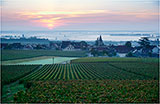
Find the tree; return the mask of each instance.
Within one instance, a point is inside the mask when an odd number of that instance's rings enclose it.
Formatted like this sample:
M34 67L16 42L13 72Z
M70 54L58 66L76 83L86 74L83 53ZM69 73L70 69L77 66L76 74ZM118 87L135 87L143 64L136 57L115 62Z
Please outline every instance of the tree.
M134 57L133 53L131 52L130 52L125 56L128 57Z
M103 51L103 55L105 56L109 54L108 51L104 50Z
M80 44L80 46L82 50L86 50L86 49L88 45L85 41L81 41Z
M130 47L132 47L132 43L129 41L128 40L125 44L125 46Z
M148 38L149 37L142 37L142 39L140 39L138 43L140 44L141 48L149 48L150 46L150 42Z
M93 49L91 49L91 54L94 56L98 55L98 54L97 50Z
M81 40L80 45L84 46L87 46L87 43L85 41L82 41Z
M138 43L139 43L142 50L142 53L146 54L150 55L148 54L152 51L149 39L147 38L149 37L142 37L144 38L140 39Z
M98 46L98 38L95 42L95 45Z

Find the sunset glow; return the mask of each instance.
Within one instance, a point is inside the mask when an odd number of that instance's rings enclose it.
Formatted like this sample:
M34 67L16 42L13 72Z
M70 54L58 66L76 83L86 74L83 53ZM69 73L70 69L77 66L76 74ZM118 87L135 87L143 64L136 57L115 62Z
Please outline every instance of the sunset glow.
M42 25L42 26L47 27L49 28L47 29L53 29L55 27L64 25L66 23L72 23L72 21L68 21L64 19L71 18L82 17L83 15L96 14L101 13L105 13L105 11L99 10L93 10L91 11L86 11L84 12L80 11L76 12L78 11L74 12L75 11L71 12L64 11L56 12L37 12L33 13L35 12L28 13L30 12L24 13L26 12L22 13L16 13L21 17L19 18L24 18L26 20L30 20L31 22L35 22ZM77 23L79 23L78 20ZM85 21L84 21L82 22L87 22Z
M86 30L117 30L115 29L122 30L137 30L135 29L142 30L153 30L153 31L157 30L156 25L157 27L158 16L159 14L157 8L158 8L157 1L155 0L148 0L136 2L129 0L123 3L119 1L95 0L94 1L90 0L80 1L81 0L76 0L76 2L72 0L67 0L67 3L65 0L61 0L61 3L57 0L38 0L32 1L34 0L28 0L26 1L22 0L21 2L17 0L13 3L8 1L3 6L3 12L2 16L4 25L4 30L9 30L21 28L25 30L31 28L31 30L34 30L34 28L40 30L47 30L45 29L54 30L68 29L70 30L74 29L81 30L85 29ZM18 24L24 24L23 28ZM38 4L36 5L33 4ZM27 7L29 6L30 8Z

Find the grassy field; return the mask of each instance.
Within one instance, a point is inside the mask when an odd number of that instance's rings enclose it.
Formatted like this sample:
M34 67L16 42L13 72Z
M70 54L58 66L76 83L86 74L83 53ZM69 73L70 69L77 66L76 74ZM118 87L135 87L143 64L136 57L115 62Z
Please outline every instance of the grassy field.
M2 50L2 55L1 60L4 61L12 60L21 59L30 58L42 56L54 56L69 57L82 57L86 56L86 52L84 51L63 51L47 50Z
M77 103L83 102L87 103L88 102L97 102L102 103L106 102L110 103L115 102L125 102L129 103L131 102L138 103L142 102L147 103L157 103L158 101L158 63L158 59L154 58L95 58L82 58L73 60L70 64L51 64L41 66L39 69L19 79L19 83L20 83L18 87L15 86L17 93L12 96L13 102L26 102L24 103L31 102L36 103L43 102L49 102L47 103L55 102L59 103L61 102L66 103L73 102L71 103L79 102ZM20 91L18 91L17 88L23 89ZM6 71L6 72L1 74L10 73ZM4 90L5 92L7 87L5 87ZM4 79L3 75L2 76L2 80ZM6 67L10 67L7 64ZM7 98L3 101L5 102ZM12 101L8 99L9 102Z

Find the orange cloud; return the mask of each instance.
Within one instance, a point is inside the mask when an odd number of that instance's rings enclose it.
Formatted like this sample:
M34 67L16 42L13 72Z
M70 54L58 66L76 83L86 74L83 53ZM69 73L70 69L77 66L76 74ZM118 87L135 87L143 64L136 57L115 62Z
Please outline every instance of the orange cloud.
M61 17L56 17L54 18L48 18L44 19L46 18L41 18L36 20L32 20L32 22L39 23L43 26L49 28L47 29L52 29L58 26L61 26L65 24L61 21L58 19L61 19Z
M123 11L119 12L103 10L90 10L86 11L55 11L57 12L49 11L32 12L28 12L18 13L20 16L20 18L31 21L31 22L47 28L49 29L53 29L60 26L66 25L69 23L106 23L111 22L109 23L116 22L131 22L144 21L147 19L151 19L155 16L159 14L155 13L151 13L147 11L139 11L138 13L132 12Z
M55 12L49 11L33 12L29 12L17 13L20 14L20 17L26 19L26 20L30 20L31 22L36 23L40 25L49 28L47 29L52 29L56 27L64 25L69 22L71 21L68 21L62 20L66 18L80 17L81 15L88 14L103 13L107 11L101 10L91 10L89 11L72 11L74 12L60 11Z

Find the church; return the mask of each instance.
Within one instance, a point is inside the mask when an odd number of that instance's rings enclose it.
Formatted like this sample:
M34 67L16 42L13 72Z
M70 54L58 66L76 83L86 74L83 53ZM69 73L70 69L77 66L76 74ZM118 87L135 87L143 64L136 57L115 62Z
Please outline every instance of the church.
M97 38L95 45L98 46L104 46L104 45L101 35L99 35L101 36Z

